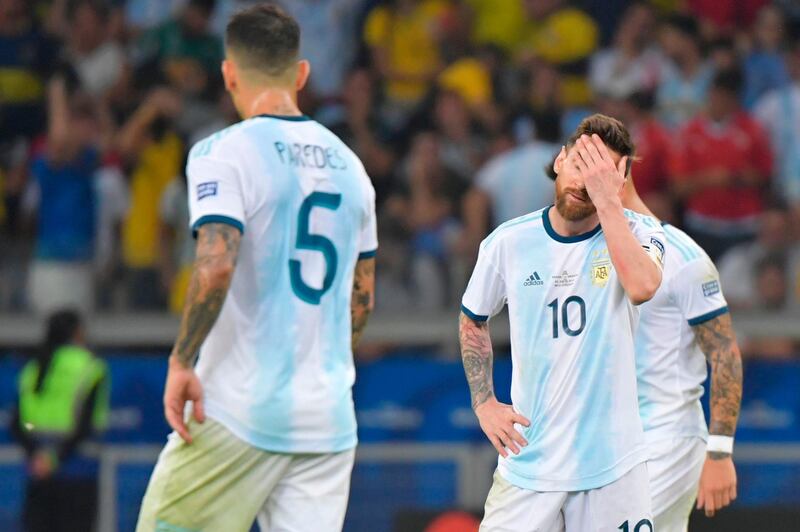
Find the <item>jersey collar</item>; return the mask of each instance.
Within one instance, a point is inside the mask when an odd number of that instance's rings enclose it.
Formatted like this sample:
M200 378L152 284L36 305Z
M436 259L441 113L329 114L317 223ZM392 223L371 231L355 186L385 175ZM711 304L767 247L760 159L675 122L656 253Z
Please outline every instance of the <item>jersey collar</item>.
M554 228L553 228L549 219L549 212L553 205L549 205L545 210L542 217L544 229L549 236L556 241L562 243L577 243L589 239L598 233L601 229L600 223L591 230L581 234L570 236L563 236L557 233Z
M300 122L313 120L309 116L305 115L284 115L264 114L260 114L255 117L262 117L271 118L288 121Z

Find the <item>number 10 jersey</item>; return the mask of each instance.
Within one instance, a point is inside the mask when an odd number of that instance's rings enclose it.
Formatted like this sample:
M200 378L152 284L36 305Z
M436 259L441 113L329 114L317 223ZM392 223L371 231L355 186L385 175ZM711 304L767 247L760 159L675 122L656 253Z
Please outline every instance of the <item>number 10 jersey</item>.
M202 346L196 370L203 385L207 415L225 425L235 435L254 446L274 452L327 453L342 451L356 446L356 425L351 392L354 377L351 342L350 304L356 261L373 256L377 247L374 190L361 162L333 133L309 118L262 115L240 122L197 143L190 152L187 170L191 223L194 230L208 223L226 223L243 231L235 274L219 318Z
M483 321L496 314L507 302L509 315L512 355L511 397L514 409L530 420L530 427L517 427L529 443L516 455L500 458L498 472L517 487L539 491L582 491L608 485L647 459L637 401L634 332L639 313L620 285L600 226L584 234L567 237L557 234L549 222L550 207L502 224L481 245L478 260L462 302L462 311L473 320ZM654 219L625 210L632 233L660 266L663 260L663 230Z

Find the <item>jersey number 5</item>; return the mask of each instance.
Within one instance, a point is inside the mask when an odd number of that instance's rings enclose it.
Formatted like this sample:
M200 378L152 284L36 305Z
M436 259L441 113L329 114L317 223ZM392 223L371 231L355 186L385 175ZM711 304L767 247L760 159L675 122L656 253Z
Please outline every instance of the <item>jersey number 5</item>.
M561 308L561 320L559 325L559 311L558 313L559 302L557 298L550 302L547 306L552 309L552 338L559 338L559 331L562 327L564 331L568 336L577 336L582 332L585 326L586 316L586 309L584 300L581 297L573 295L565 299ZM571 328L570 324L568 310L571 303L578 304L580 312L580 322L576 329Z
M318 207L333 210L338 209L341 203L341 194L314 192L303 201L298 214L297 236L295 246L299 250L310 250L322 252L326 265L325 274L321 288L314 288L310 286L303 280L300 261L295 259L289 259L290 280L293 291L297 297L310 304L319 305L322 297L331 287L336 274L338 263L338 258L335 246L331 240L323 236L309 233L310 216L313 208Z

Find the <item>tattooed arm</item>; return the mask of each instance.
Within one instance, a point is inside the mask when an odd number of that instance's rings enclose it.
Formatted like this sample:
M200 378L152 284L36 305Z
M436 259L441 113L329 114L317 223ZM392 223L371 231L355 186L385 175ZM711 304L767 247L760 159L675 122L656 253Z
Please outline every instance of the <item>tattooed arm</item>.
M489 399L494 398L493 379L493 354L489 330L488 322L475 322L463 313L460 314L459 335L462 360L470 391L472 408L474 410Z
M726 313L693 328L698 344L711 365L710 433L716 435L733 436L735 431L740 409L742 390L742 365L740 351L733 330L730 314Z
M191 437L184 421L184 408L187 401L193 401L193 413L196 421L203 423L204 419L201 384L194 372L193 368L199 349L219 315L233 275L241 238L240 230L229 225L220 223L209 223L199 227L195 261L188 290L178 337L169 359L169 367L164 397L165 415L170 425L187 443L191 443Z
M470 390L472 408L479 420L481 428L497 451L504 457L508 456L507 449L519 455L519 446L526 446L527 442L514 426L515 422L527 427L531 424L525 417L515 412L512 406L498 402L494 395L493 380L493 354L488 322L477 322L461 312L459 320L459 335L462 360Z
M183 316L177 341L170 356L185 367L191 367L196 359L200 347L219 315L233 275L242 233L233 226L220 223L210 223L199 227L195 261L184 307Z
M742 365L740 352L732 326L730 314L726 313L708 321L693 327L698 344L711 365L710 434L733 437L739 415L742 391ZM731 455L723 452L708 452L700 482L697 507L704 507L707 515L714 515L715 511L728 505L736 496L736 474Z
M356 349L366 326L369 317L374 307L375 263L375 258L365 258L357 261L354 276L353 288L351 300L352 343L352 349Z

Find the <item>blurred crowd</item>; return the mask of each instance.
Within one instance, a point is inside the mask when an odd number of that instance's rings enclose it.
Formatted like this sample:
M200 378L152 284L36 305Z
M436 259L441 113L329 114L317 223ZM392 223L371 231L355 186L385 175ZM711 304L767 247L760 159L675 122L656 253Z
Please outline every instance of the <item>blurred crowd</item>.
M381 245L378 285L384 310L454 309L482 238L499 223L552 203L554 187L545 169L581 118L598 111L623 119L632 132L639 152L632 171L639 193L658 216L687 230L716 260L731 307L775 312L800 307L800 4L792 1L742 0L278 0L303 28L302 54L313 63L310 84L302 94L301 108L343 138L362 159L377 189ZM220 80L226 18L252 0L0 0L0 311L44 312L70 304L88 312L180 310L194 251L188 224L184 160L193 143L239 119ZM798 349L791 340L753 343L752 352L786 357Z

